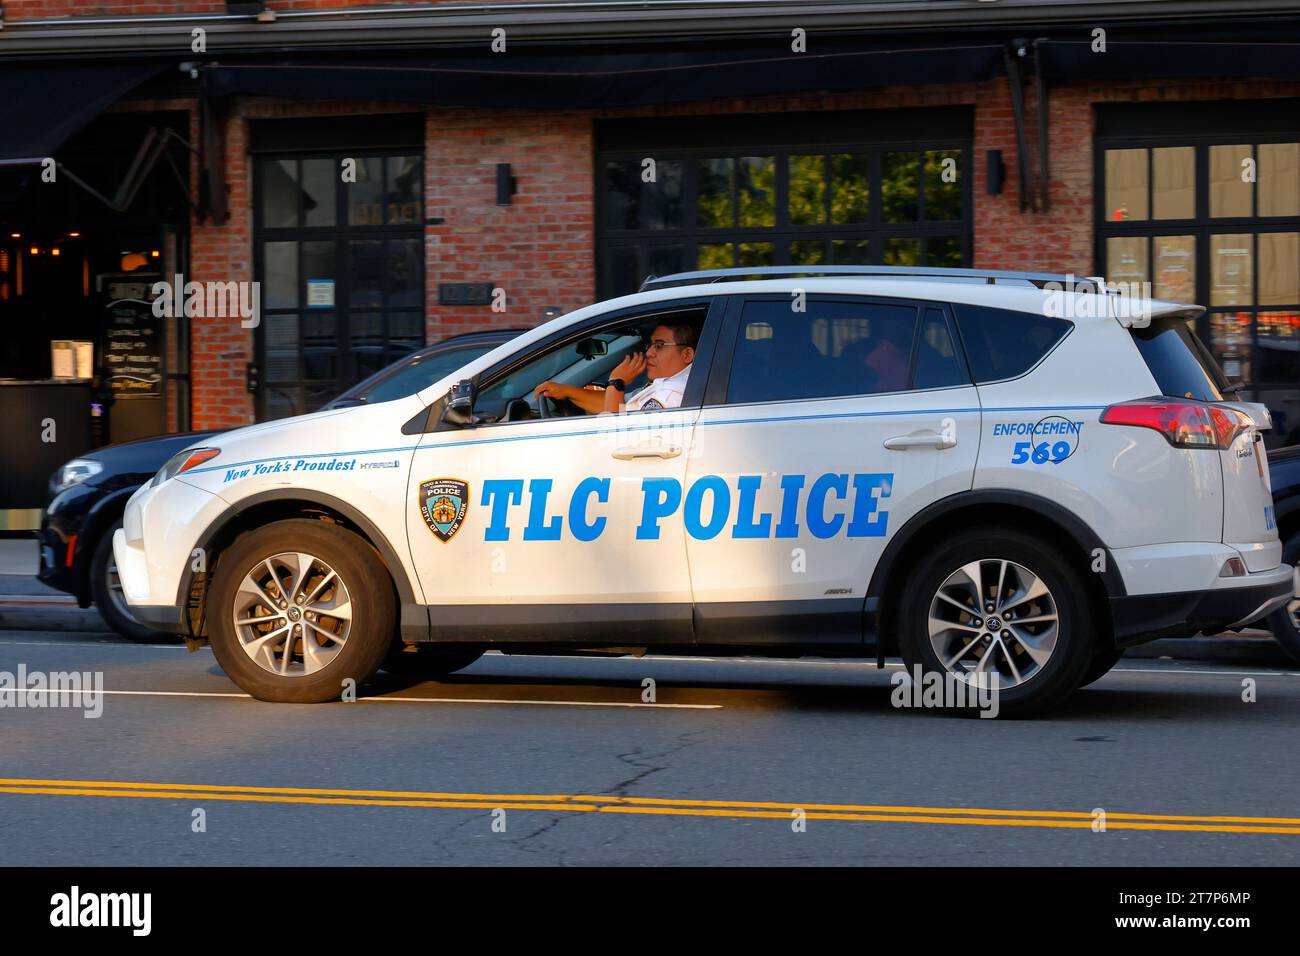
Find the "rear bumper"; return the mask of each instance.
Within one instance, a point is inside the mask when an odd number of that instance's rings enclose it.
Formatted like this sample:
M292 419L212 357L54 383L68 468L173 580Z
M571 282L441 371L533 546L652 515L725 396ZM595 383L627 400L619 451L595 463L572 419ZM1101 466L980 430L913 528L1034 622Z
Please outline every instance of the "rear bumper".
M1213 587L1203 590L1131 595L1110 598L1116 646L1125 647L1166 636L1191 636L1201 633L1211 634L1233 627L1240 627L1266 616L1289 601L1294 593L1294 569L1289 565L1281 565L1277 568L1237 578L1219 578Z

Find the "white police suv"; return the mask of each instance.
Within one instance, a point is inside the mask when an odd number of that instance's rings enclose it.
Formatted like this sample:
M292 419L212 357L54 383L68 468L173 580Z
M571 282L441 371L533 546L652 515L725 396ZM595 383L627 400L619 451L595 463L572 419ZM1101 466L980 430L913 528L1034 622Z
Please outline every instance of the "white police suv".
M137 619L210 643L223 670L252 696L271 701L328 701L383 667L447 674L495 647L515 654L590 651L883 658L898 653L910 665L976 685L996 672L1002 711L1025 713L1056 703L1109 670L1124 647L1157 637L1236 627L1266 615L1292 596L1292 568L1282 565L1260 432L1270 426L1264 408L1239 402L1190 325L1202 308L1121 297L1097 282L1070 286L1068 277L958 270L845 267L797 275L787 268L691 273L648 281L639 293L580 309L523 334L414 396L241 428L180 453L131 499L114 543L124 591ZM587 415L571 397L606 385L616 366L666 328L677 342L696 342L679 407ZM542 382L569 386L568 397L536 397Z

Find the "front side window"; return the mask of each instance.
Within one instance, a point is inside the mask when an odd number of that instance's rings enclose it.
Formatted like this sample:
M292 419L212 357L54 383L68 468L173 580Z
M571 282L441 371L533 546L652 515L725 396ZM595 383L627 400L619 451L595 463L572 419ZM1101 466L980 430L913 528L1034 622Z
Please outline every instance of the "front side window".
M941 310L927 309L918 335L918 308L912 305L869 302L809 300L806 311L794 311L788 301L756 300L745 303L731 365L726 402L740 403L880 394L960 383L963 375Z

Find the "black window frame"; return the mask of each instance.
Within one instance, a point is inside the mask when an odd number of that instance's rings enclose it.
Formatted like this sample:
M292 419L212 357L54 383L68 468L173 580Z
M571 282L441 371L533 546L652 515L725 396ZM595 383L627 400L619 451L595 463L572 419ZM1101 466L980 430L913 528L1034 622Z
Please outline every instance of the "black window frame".
M697 267L699 246L727 242L735 244L737 260L741 243L773 243L773 264L790 265L790 242L816 240L825 241L830 263L830 243L837 239L867 241L867 264L884 265L884 247L888 239L921 239L919 266L927 264L926 238L959 238L961 266L970 266L973 254L975 141L963 110L898 110L826 112L810 117L799 114L760 114L749 117L695 117L693 123L661 126L662 120L649 120L644 141L624 134L598 138L593 177L595 188L595 235L598 298L631 292L615 288L614 257L616 250L636 246L639 263L647 268L652 248L679 245L686 247L685 272ZM789 223L789 156L846 154L867 156L869 207L866 222L846 224L800 224ZM775 225L708 228L697 226L697 179L690 171L704 159L773 157L775 162ZM680 160L686 164L681 200L685 216L683 227L667 229L612 229L607 225L606 165L611 162L639 162L649 157L660 163ZM925 152L959 150L963 158L960 169L961 219L930 221L925 218ZM918 219L907 222L885 222L882 210L882 160L885 153L914 152L921 156L917 171ZM738 186L738 175L732 184L733 200ZM824 199L829 210L831 188ZM711 131L701 120L717 127Z
M252 223L254 276L265 290L267 243L288 241L298 244L296 290L298 301L294 306L268 308L263 294L259 325L254 336L254 360L262 371L255 399L256 420L267 420L269 395L273 386L267 375L266 333L269 316L292 315L298 316L297 377L290 387L295 391L297 406L290 414L295 415L318 410L361 381L428 344L425 212L426 157L423 145L395 145L351 148L334 145L298 149L280 148L253 153ZM262 168L265 163L284 159L299 162L305 160L329 159L337 170L344 159L379 159L387 179L388 159L413 156L419 160L420 180L416 195L419 206L413 222L353 225L348 219L348 187L341 175L334 178L335 223L327 226L306 226L300 211L297 225L268 227L264 221L265 186ZM336 394L310 409L306 404L307 387L314 381L305 378L305 349L301 323L310 311L305 304L302 245L311 242L333 243L335 276L334 306L327 310L334 315ZM360 240L413 240L417 242L417 275L416 305L392 307L385 303L375 307L352 307L350 242ZM382 317L380 364L376 370L361 369L352 342L352 314L379 313ZM389 325L391 313L418 316L419 340L409 347L393 348Z
M1287 388L1286 382L1259 381L1264 358L1260 344L1259 316L1267 312L1300 312L1300 303L1260 304L1260 235L1272 233L1300 233L1300 215L1259 217L1259 183L1252 191L1252 215L1214 218L1210 214L1210 151L1212 146L1247 145L1258 164L1260 145L1300 142L1300 99L1278 99L1171 104L1160 104L1161 116L1145 104L1100 107L1098 132L1094 139L1094 260L1098 276L1108 274L1107 240L1115 238L1142 238L1146 241L1147 273L1155 289L1154 239L1166 236L1192 236L1195 259L1195 301L1206 309L1194 322L1194 331L1220 365L1219 354L1214 351L1213 316L1247 314L1250 318L1248 344L1250 379L1233 378L1243 383L1242 399L1265 402L1271 394ZM1115 149L1147 149L1148 219L1116 222L1107 218L1105 152ZM1154 150L1169 147L1194 147L1194 217L1179 219L1151 219ZM1211 236L1241 234L1250 235L1252 303L1239 306L1214 306L1212 300ZM1276 430L1265 435L1271 446L1285 439ZM1296 366L1296 390L1300 390L1300 361Z

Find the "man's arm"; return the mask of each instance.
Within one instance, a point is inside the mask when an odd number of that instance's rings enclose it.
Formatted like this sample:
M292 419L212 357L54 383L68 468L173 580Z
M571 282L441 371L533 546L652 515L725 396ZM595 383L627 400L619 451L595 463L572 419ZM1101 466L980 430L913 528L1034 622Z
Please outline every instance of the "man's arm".
M567 399L579 407L586 414L597 414L605 408L605 399L602 392L555 382L547 381L538 386L534 391L540 401L548 397L556 399Z
M625 399L626 383L634 380L645 370L646 362L644 353L638 352L632 352L611 372L610 379L611 383L620 382L624 383L624 388L618 388L612 384L604 390L602 410L606 412L618 413Z

